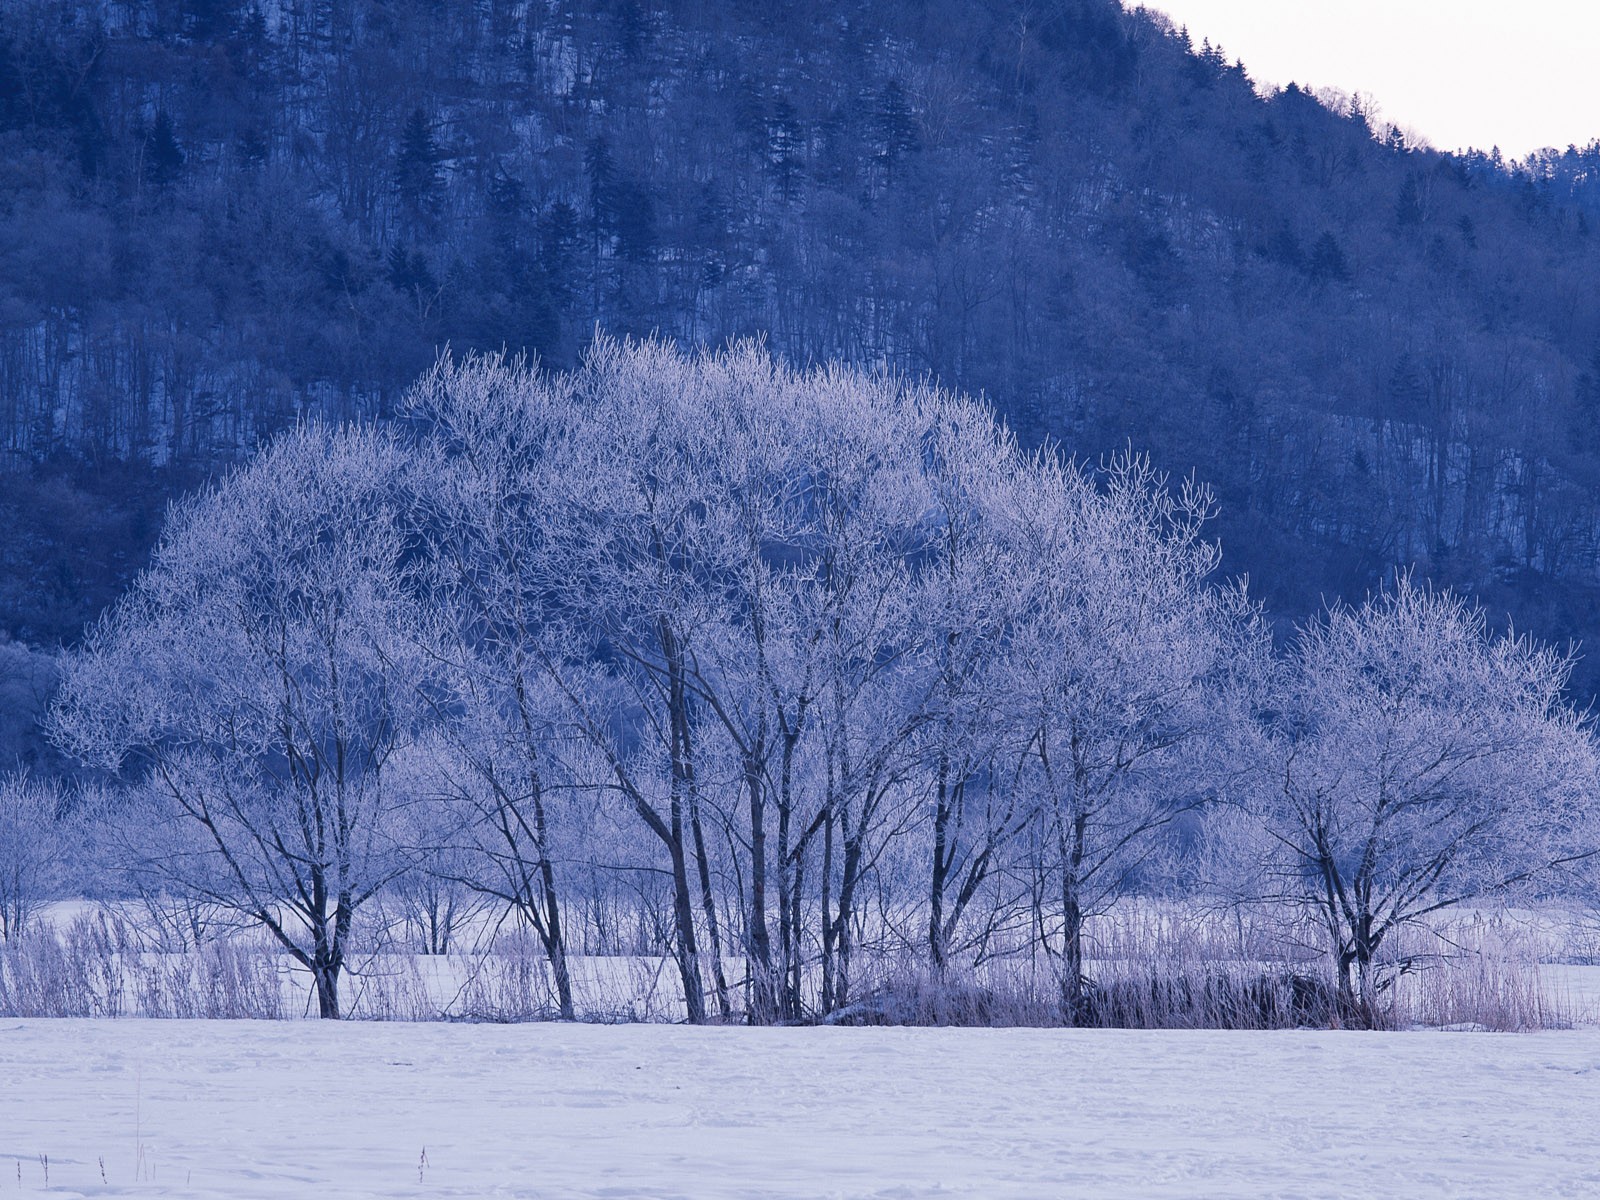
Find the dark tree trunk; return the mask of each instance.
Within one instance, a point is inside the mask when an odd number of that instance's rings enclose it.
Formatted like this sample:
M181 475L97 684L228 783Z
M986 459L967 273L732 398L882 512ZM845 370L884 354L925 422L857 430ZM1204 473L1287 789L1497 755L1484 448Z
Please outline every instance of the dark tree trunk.
M1060 831L1062 864L1061 889L1063 915L1062 928L1063 943L1061 989L1063 1019L1070 1025L1083 1025L1089 1018L1089 1002L1084 974L1083 936L1085 919L1082 907L1080 873L1087 829L1087 818L1080 812Z
M326 963L318 963L313 970L313 979L317 997L320 1019L340 1019L341 1015L338 982L339 967Z
M707 1017L703 987L699 971L697 940L695 930L693 906L683 839L682 800L675 796L672 802L671 825L673 836L669 844L674 890L675 953L683 987L687 1021L692 1024L704 1024Z
M764 771L761 763L752 757L745 760L745 781L748 797L751 834L751 894L747 925L747 938L751 980L749 1021L756 1024L771 1024L777 1017L776 982L774 978L770 935L767 920L767 880Z
M942 976L946 967L948 950L945 926L944 901L955 848L949 844L949 828L952 816L949 780L950 768L947 754L941 753L938 760L933 828L934 841L929 893L930 906L928 928L928 940L930 959L935 972Z
M673 876L677 958L683 985L687 1020L693 1024L703 1024L706 1019L705 997L701 976L691 886L689 881L684 822L686 805L692 802L693 776L689 758L687 692L683 655L676 633L663 620L659 632L667 673L672 783L670 825L668 844Z
M831 890L834 854L834 805L830 780L822 827L823 841L820 885L821 891L820 915L822 940L821 953L821 981L820 1010L825 1013L833 1010L838 1004L835 992L835 925L831 915Z
M548 823L541 787L536 789L534 797L534 814L539 856L539 874L543 903L543 939L556 990L560 1018L569 1022L576 1019L562 918L553 863L547 848Z

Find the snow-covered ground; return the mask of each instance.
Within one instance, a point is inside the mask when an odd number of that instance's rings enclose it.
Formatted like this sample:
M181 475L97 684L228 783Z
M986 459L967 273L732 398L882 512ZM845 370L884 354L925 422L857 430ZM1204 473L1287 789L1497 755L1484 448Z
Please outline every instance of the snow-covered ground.
M1521 1035L898 1029L768 1029L619 1026L0 1020L0 1195L274 1197L1216 1197L1536 1197L1600 1196L1600 1029Z

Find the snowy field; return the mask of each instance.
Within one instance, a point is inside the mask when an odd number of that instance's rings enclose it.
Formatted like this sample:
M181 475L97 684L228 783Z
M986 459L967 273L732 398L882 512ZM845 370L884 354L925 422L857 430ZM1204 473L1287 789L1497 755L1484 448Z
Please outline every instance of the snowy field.
M1600 1194L1600 1029L1525 1035L735 1028L10 1020L0 1022L0 1195L252 1197L1206 1197L1544 1197Z

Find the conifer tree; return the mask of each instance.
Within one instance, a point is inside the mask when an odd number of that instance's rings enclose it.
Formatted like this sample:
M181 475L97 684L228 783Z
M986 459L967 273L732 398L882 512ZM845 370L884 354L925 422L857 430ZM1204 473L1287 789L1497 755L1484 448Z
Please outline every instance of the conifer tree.
M402 131L396 160L395 177L402 221L409 231L416 232L431 223L439 214L443 184L441 172L442 155L435 140L431 124L425 111L419 107L412 110Z
M170 115L163 109L159 111L144 146L143 166L146 179L158 189L166 189L176 182L181 173L186 157L177 140Z

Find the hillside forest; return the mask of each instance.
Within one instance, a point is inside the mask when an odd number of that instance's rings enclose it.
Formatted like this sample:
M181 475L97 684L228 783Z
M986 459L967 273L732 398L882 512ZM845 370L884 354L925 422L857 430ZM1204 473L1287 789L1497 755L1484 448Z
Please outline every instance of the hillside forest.
M574 367L598 330L714 346L749 335L795 365L842 359L983 395L1026 446L1053 445L1090 463L1130 446L1174 479L1192 474L1215 492L1224 574L1247 577L1281 633L1337 596L1356 600L1405 569L1480 599L1494 623L1589 643L1600 628L1600 338L1599 145L1505 161L1494 149L1446 152L1408 141L1366 98L1293 85L1259 92L1242 66L1152 11L1101 0L1000 0L983 6L884 2L802 6L637 0L12 0L0 14L0 623L5 753L49 770L52 756L30 723L52 685L54 648L72 644L149 559L167 504L309 417L386 419L442 349L526 352L557 371ZM1580 657L1575 693L1593 695L1600 669Z

